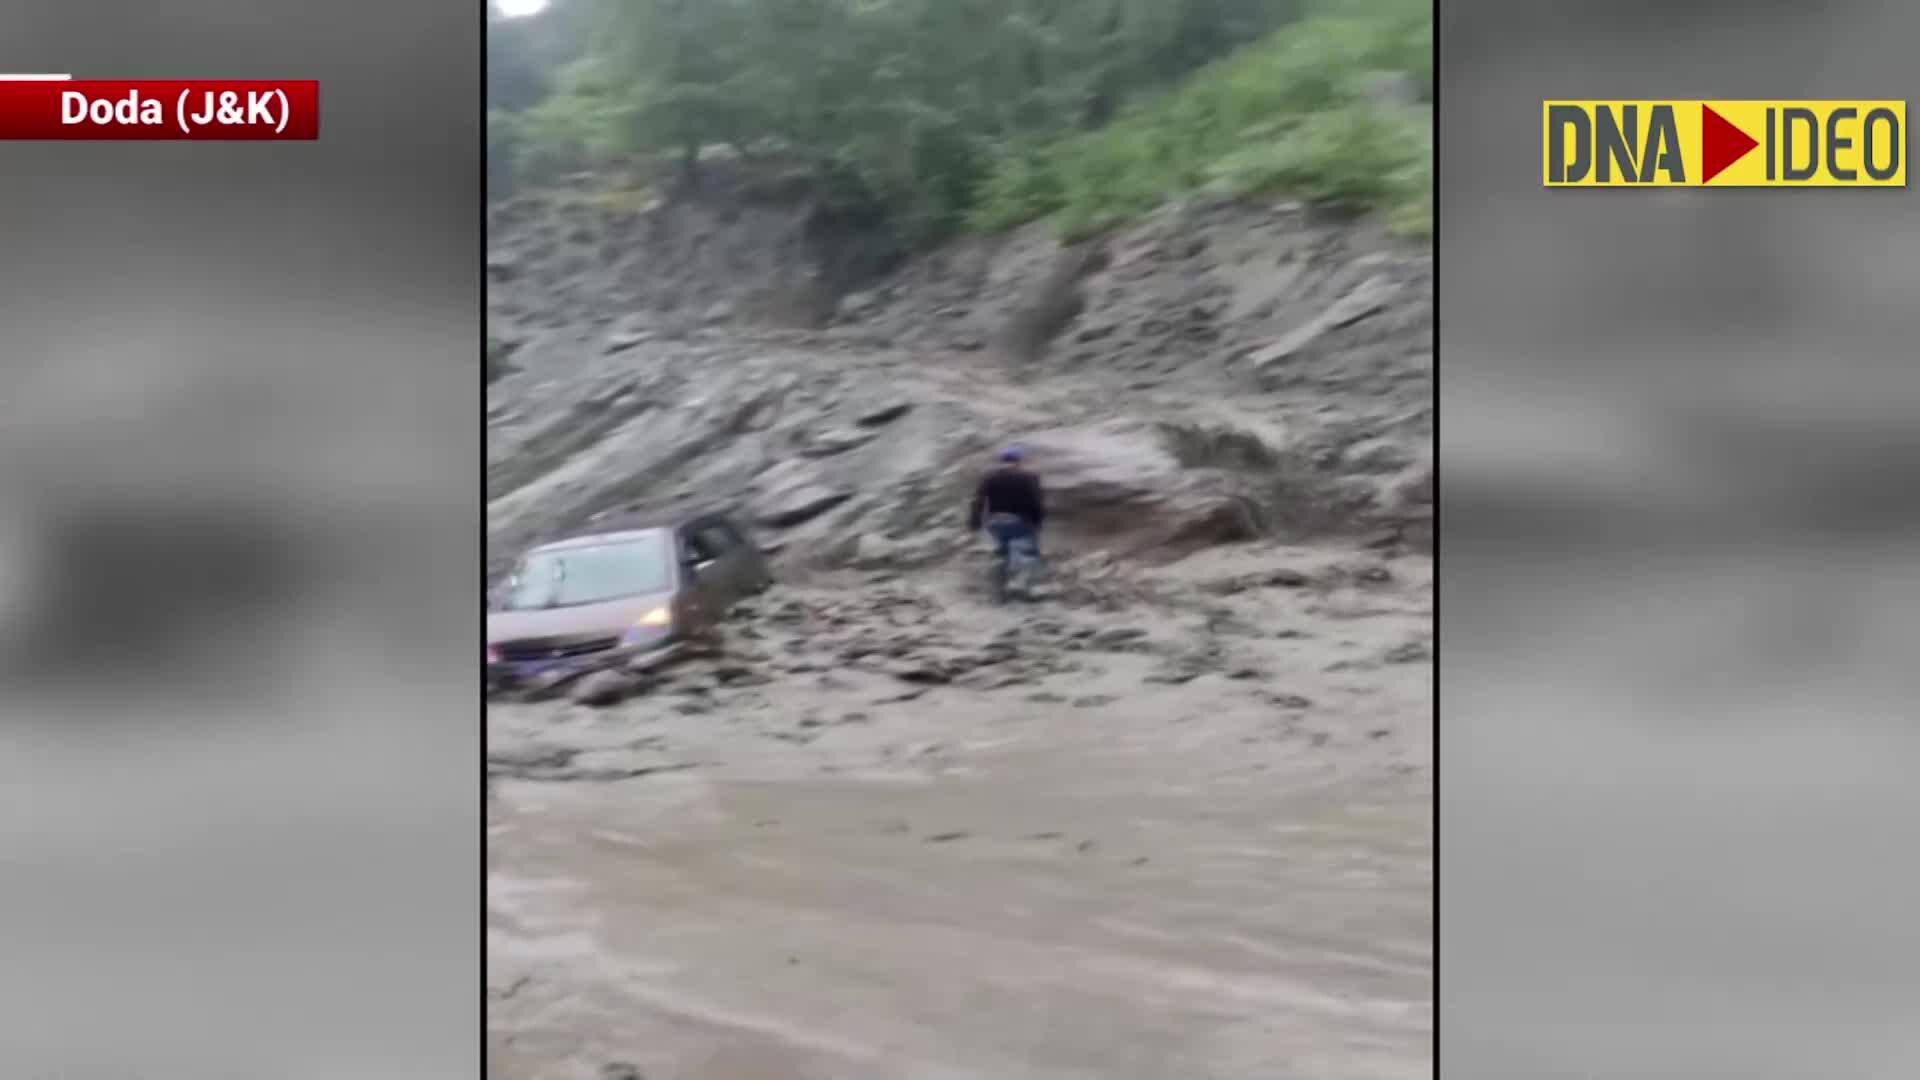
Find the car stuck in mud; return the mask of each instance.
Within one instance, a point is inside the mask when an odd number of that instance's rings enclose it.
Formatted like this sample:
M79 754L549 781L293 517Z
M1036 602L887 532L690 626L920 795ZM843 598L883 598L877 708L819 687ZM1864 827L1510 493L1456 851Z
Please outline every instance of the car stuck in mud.
M486 648L487 687L496 690L558 679L665 655L676 646L711 633L733 605L772 583L766 559L746 533L728 514L709 512L667 517L543 544L522 556L506 582L490 596Z

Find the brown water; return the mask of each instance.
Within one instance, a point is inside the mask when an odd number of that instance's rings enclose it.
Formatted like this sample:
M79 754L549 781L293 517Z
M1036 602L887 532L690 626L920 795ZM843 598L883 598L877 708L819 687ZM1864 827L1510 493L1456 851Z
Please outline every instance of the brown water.
M631 1062L652 1080L1261 1077L1379 1080L1431 1075L1430 667L1340 663L1338 656L1372 654L1426 620L1419 581L1360 605L1354 598L1262 595L1232 601L1302 636L1254 635L1234 647L1266 657L1265 693L1218 674L1171 686L1142 684L1143 656L1094 656L1021 688L942 687L910 703L875 704L878 687L842 678L823 690L795 676L714 712L685 717L650 699L607 715L548 707L495 709L493 742L580 747L579 765L681 768L618 782L496 780L490 828L489 969L492 1075L523 1080L595 1077L606 1063ZM1276 705L1275 682L1312 705ZM852 698L855 719L819 721ZM951 622L999 617L954 609ZM1189 632L1169 613L1169 634Z

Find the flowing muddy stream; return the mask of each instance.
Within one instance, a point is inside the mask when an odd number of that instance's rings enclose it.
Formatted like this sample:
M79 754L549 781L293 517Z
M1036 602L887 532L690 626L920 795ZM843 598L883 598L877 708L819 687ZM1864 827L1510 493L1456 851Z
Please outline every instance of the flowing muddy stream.
M1431 771L1430 564L1413 558L1357 574L1325 553L1269 551L1232 556L1263 568L1284 557L1304 569L1293 587L1203 588L1237 567L1191 560L1132 601L1000 612L906 585L776 593L745 624L728 660L608 711L557 705L496 706L490 713L489 963L492 1076L522 1080L641 1075L653 1080L1268 1077L1374 1080L1431 1074ZM854 643L893 641L876 661Z

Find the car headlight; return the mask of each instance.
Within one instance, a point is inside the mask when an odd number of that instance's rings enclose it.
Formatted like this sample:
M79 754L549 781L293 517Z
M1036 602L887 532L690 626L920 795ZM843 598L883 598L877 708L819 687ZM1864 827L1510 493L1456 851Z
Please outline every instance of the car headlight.
M670 629L673 621L670 609L664 606L647 611L629 629L624 636L625 642L630 645L645 645L654 643L660 640L664 632Z

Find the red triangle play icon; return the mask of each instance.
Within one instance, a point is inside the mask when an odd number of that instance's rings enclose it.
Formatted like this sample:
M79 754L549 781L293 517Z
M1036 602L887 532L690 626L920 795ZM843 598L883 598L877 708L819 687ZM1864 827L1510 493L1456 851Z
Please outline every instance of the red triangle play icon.
M1708 106L1702 104L1702 183L1709 182L1727 168L1741 159L1758 145L1757 141Z

